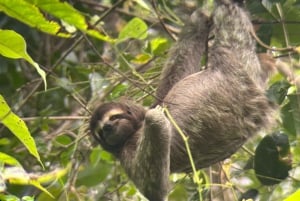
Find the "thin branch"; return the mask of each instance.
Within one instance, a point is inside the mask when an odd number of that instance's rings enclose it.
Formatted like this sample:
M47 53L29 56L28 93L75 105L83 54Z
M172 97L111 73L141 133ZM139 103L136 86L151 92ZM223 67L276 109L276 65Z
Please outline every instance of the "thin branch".
M270 46L266 44L262 41L260 39L256 34L254 30L252 28L251 33L253 37L254 37L258 44L267 49L273 51L285 51L296 52L295 47L279 48L270 47Z
M22 120L27 121L33 121L41 119L54 120L86 120L90 118L89 116L49 116L45 117L23 117Z
M158 12L157 5L156 1L155 0L151 0L151 3L153 7L157 17L162 27L175 42L176 40L174 36L169 30L166 26L162 18Z
M186 149L190 163L193 173L193 180L197 185L198 186L199 200L201 201L203 200L202 193L201 194L202 190L201 187L202 183L199 178L197 172L197 171L193 158L190 147L188 141L188 136L185 135L177 123L172 116L167 108L164 108L165 113L167 117L175 128L182 138L185 144Z
M252 23L257 25L266 24L278 24L282 23L289 24L295 24L299 25L300 23L300 21L284 20L280 21L276 20L270 21L256 20L252 20Z
M86 37L85 38L86 40L90 46L93 50L106 66L107 66L114 71L120 75L126 80L128 81L133 85L145 93L156 98L157 98L154 93L150 92L146 90L138 84L137 84L135 80L131 79L124 73L120 70L116 68L107 62L105 60L97 50L97 49L91 41Z

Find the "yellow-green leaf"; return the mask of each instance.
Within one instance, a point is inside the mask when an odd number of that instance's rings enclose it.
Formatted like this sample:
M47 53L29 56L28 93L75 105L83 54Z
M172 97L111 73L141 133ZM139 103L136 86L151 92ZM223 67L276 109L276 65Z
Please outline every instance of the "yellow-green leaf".
M44 11L59 19L60 19L69 24L72 25L78 29L96 38L109 42L113 42L113 40L109 37L100 33L100 32L94 29L89 24L89 23L84 15L83 15L77 10L69 4L66 2L58 0L25 0L28 2L39 8Z
M127 39L132 38L139 39L141 40L146 38L147 36L147 31L148 27L146 23L142 20L139 18L133 18L132 20L128 22L126 26L123 28L119 34L118 41L121 42Z
M39 154L37 150L35 142L30 133L24 121L17 116L17 115L13 113L2 96L0 94L0 122L4 124L24 145L33 156L42 164Z
M284 201L299 201L300 199L300 190L297 190L297 191L288 197L289 198L284 199Z
M50 34L59 36L64 37L68 37L72 36L67 32L63 32L63 30L60 25L56 22L47 20L44 16L40 11L38 7L23 0L1 0L0 3L0 11L2 11L9 16L18 20L28 25L29 26L39 29L39 30Z
M18 59L22 58L29 62L29 63L33 65L44 81L45 89L47 88L46 78L46 74L45 73L39 66L27 53L26 47L26 43L23 37L17 33L11 30L1 30L0 28L0 54L6 57L14 59Z
M170 46L170 45L167 39L165 38L156 38L150 41L151 51L155 56L164 54L166 51Z
M12 184L25 185L32 185L44 192L46 193L53 198L54 198L52 194L46 189L42 186L38 180L36 175L29 174L21 167L8 167L6 168L5 168L3 173L2 175L5 180Z
M21 166L19 162L13 157L4 153L0 152L0 162L6 164L14 166Z
M58 169L48 173L41 175L40 174L37 178L37 181L42 184L44 183L48 183L53 181L58 180L63 177L63 176L67 174L71 167L71 164L67 165L64 169Z

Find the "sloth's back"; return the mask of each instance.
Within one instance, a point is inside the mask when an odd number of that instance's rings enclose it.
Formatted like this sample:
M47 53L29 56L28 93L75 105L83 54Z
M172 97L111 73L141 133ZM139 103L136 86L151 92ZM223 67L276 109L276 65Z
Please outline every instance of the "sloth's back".
M234 73L221 71L217 69L208 69L201 72L191 75L180 81L172 88L164 100L164 102L173 117L179 126L186 135L191 136L189 143L197 168L201 168L209 166L230 156L240 148L245 142L250 137L270 123L270 116L273 110L263 91L257 87L247 75L241 71L238 76ZM191 171L189 159L188 159L185 146L180 136L176 131L173 127L172 145L171 150L171 172L187 172Z

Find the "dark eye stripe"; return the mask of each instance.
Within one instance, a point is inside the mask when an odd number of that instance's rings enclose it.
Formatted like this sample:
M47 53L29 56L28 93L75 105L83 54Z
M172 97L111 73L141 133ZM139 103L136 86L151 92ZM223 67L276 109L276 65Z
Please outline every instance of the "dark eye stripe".
M118 119L129 119L129 116L126 114L115 114L117 115L113 115L108 119L111 121Z
M118 119L126 119L131 120L132 119L130 115L125 113L121 114L112 115L109 119L111 121Z

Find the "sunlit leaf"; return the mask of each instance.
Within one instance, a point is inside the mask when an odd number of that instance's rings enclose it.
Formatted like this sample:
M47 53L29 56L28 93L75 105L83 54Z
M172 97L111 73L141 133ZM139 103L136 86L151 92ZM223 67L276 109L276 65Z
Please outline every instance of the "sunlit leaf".
M32 155L42 164L39 154L37 150L35 142L30 133L24 121L17 116L17 115L13 113L2 96L0 94L0 122L4 124L17 138L21 141Z
M141 64L139 65L147 63L151 58L152 57L148 54L141 54L137 55L132 61L131 59L131 62L137 64Z
M1 30L0 28L0 54L6 57L14 59L20 59L20 58L24 59L34 66L42 78L44 82L45 86L46 89L47 87L46 79L46 75L45 73L39 66L27 53L26 47L26 43L22 36L15 32L11 30Z
M13 195L8 195L0 194L0 200L3 201L19 201L21 200L17 197Z
M71 6L71 5L64 1L54 0L25 0L33 4L42 10L60 19L69 24L74 26L78 29L96 38L109 42L113 42L113 40L109 37L100 33L100 32L94 29L93 28L86 19L84 15L83 15L77 10Z
M284 201L299 201L300 199L300 190L297 190L297 191L288 197L289 198L284 199Z
M27 173L23 168L19 167L8 167L4 169L3 175L4 179L8 181L10 184L27 185L32 185L44 192L48 194L49 196L53 197L51 193L47 191L48 190L44 188L37 179L37 177Z
M128 22L128 23L121 31L118 38L119 42L130 38L139 39L141 40L146 38L147 36L147 31L148 27L146 23L142 20L139 18L133 18L132 20Z
M151 40L150 44L151 48L151 52L156 56L164 54L169 47L170 45L167 39L165 38L156 38L152 40Z
M49 172L48 173L37 176L36 175L36 180L40 183L47 183L58 180L67 174L70 169L71 165L68 165L67 167L63 169L59 169Z
M9 16L18 20L30 26L50 34L65 37L69 37L72 36L68 33L62 33L60 25L56 22L47 20L44 16L40 11L39 8L32 4L23 0L1 0L0 3L0 11L2 11Z
M2 162L2 163L14 166L21 166L19 162L13 157L4 153L0 152L0 162Z

